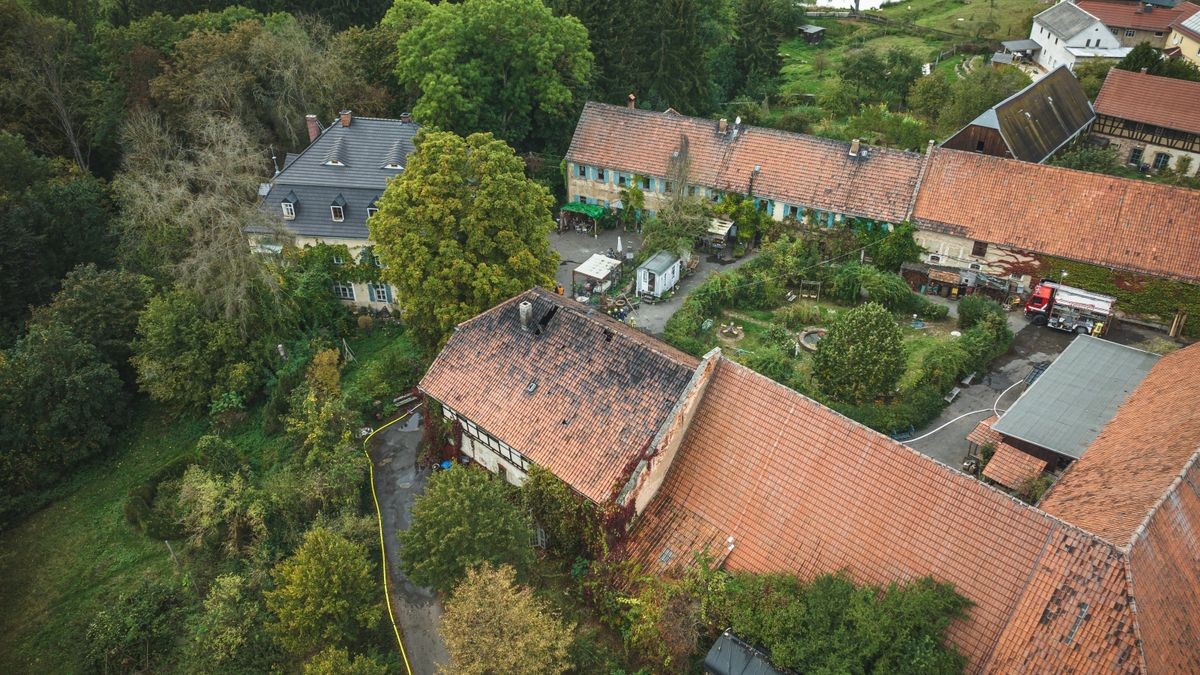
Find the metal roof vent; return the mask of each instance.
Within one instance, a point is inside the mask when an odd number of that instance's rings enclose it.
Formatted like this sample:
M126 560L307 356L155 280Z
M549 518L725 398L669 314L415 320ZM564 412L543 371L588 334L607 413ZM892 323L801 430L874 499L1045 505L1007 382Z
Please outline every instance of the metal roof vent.
M533 378L528 384L525 390L527 394L532 394L537 390L538 384L537 380Z

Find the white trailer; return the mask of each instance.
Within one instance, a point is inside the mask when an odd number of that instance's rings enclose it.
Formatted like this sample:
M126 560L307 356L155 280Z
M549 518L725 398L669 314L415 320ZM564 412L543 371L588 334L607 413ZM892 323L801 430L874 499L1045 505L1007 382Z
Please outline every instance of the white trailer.
M674 288L679 282L681 267L680 257L665 251L660 251L637 268L637 293L642 296L657 299Z

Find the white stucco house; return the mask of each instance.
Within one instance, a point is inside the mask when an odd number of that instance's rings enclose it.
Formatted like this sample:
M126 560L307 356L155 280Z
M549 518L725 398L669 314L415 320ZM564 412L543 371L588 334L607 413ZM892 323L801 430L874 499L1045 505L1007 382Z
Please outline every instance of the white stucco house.
M1035 59L1039 66L1049 72L1060 66L1073 70L1077 62L1090 59L1121 59L1130 52L1132 48L1123 46L1117 36L1098 18L1068 1L1064 1L1034 16L1030 39L1038 43L1039 47Z

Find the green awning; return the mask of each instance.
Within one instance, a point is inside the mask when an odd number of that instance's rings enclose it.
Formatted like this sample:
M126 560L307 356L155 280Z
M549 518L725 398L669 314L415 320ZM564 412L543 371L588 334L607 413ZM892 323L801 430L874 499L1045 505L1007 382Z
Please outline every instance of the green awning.
M605 210L602 206L575 202L571 202L561 206L561 211L579 213L594 219L598 219L604 215Z

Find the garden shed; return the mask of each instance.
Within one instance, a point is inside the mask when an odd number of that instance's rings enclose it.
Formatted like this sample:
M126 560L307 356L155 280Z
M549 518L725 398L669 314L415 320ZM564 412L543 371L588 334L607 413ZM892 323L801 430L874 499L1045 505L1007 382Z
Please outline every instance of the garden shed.
M621 265L620 261L601 254L593 254L582 264L572 271L572 283L573 291L577 293L581 291L585 294L598 293L607 291L618 276L618 271Z
M680 278L681 262L679 257L667 251L660 251L637 268L637 291L639 295L657 298L673 289L678 283Z

